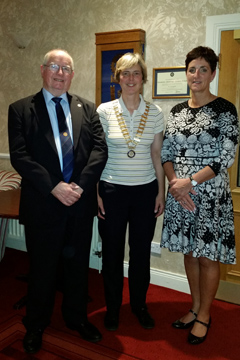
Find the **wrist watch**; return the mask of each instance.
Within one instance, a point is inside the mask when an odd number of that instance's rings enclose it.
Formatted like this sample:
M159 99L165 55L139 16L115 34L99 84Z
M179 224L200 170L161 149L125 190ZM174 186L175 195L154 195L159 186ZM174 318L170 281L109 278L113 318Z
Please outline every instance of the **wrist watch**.
M189 178L193 187L194 187L199 183L197 181L193 179L192 174Z

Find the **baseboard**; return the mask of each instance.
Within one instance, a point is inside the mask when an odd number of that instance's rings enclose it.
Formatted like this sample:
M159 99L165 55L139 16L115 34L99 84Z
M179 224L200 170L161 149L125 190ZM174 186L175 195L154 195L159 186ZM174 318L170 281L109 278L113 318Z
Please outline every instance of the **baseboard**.
M189 294L190 293L187 279L185 275L176 274L152 268L151 270L150 268L150 283L156 285L168 288L174 290ZM128 263L124 261L124 276L128 277Z
M185 275L176 274L156 269L152 269L150 270L151 278L150 280L151 284L152 284L168 288L185 293L189 294L190 292L188 283L187 279Z
M151 269L151 278L150 283L156 285L161 286L182 292L186 293L190 293L188 283L186 276L163 271L156 269ZM102 259L97 258L99 257L93 255L93 256L90 257L90 268L98 269L101 273ZM124 262L124 276L128 278L128 262Z
M176 274L156 269L151 269L150 272L151 278L150 282L152 284L164 287L185 293L190 294L190 291L187 279L185 275ZM226 282L221 280L219 284L219 287L215 298L224 301L236 304L240 304L240 285L235 283ZM101 273L101 267L102 261L96 256L92 256L90 260L90 268L98 269ZM128 262L124 262L124 276L128 278Z
M216 296L217 299L232 303L240 305L240 284L234 283L229 282L220 280L219 286L218 289Z

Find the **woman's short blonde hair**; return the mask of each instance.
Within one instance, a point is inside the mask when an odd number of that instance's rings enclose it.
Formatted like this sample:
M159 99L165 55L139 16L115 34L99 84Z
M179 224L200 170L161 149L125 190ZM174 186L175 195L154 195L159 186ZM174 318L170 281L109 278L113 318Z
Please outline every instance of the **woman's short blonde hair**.
M120 78L120 73L126 69L131 67L137 64L140 65L140 66L142 70L142 77L143 83L146 83L147 79L147 68L145 63L142 57L139 53L126 53L117 61L116 65L115 74L115 78L119 84Z

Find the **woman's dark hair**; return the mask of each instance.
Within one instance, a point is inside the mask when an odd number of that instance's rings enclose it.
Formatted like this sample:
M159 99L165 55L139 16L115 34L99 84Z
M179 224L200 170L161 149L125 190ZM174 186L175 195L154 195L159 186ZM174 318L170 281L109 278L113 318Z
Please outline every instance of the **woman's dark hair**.
M185 62L185 67L186 65L185 71L187 72L188 67L189 63L195 59L200 58L204 58L206 62L208 62L210 66L212 73L216 70L217 63L219 60L219 58L212 49L208 47L199 46L193 49L187 54Z

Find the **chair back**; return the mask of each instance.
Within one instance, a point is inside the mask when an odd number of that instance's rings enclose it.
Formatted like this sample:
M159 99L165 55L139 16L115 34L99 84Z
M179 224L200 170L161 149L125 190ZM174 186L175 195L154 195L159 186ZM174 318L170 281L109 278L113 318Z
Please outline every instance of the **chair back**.
M6 191L19 188L21 183L21 176L17 173L12 171L0 170L0 191Z

